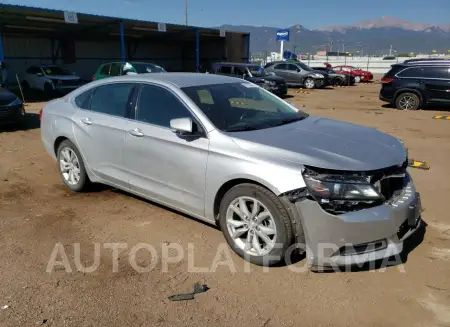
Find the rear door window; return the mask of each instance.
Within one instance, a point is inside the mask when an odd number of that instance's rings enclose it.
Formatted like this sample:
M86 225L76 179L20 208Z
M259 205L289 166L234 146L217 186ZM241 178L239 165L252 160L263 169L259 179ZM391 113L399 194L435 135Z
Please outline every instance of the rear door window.
M243 75L247 73L246 68L244 67L234 67L234 75L236 75L240 77L244 76Z
M112 63L111 66L109 75L112 76L119 76L121 71L121 64L117 63Z
M424 77L429 78L444 79L448 79L449 77L449 67L424 67L423 76Z
M291 71L295 71L294 72L299 70L297 66L293 64L287 64L287 70Z
M125 117L128 107L131 102L132 91L134 87L134 83L112 83L114 84L103 85L96 88L92 96L90 103L90 110L95 112L100 113L121 117Z
M100 71L100 74L105 75L109 75L110 65L111 64L107 64L103 65L103 66Z
M75 98L75 103L78 108L82 109L89 110L90 102L93 92L93 90L91 89L79 95Z
M218 73L231 75L232 73L232 67L230 66L222 66L217 70L218 72Z
M411 67L406 69L402 71L398 74L399 77L414 78L420 78L443 79L448 79L449 77L449 69L450 68L446 67L426 66L428 67Z
M279 64L275 66L274 69L277 70L288 70L287 67L289 65L285 64Z

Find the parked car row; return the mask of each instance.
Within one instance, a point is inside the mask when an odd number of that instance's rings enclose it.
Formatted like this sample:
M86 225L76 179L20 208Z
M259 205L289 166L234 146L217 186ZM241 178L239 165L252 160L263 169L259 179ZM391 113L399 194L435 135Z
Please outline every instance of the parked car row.
M23 80L22 85L25 90L33 90L45 92L47 94L52 94L56 92L63 93L69 92L83 85L84 81L77 75L68 70L56 65L44 65L40 66L31 66L26 71ZM92 77L92 81L109 77L133 74L150 73L160 73L166 71L161 67L152 63L138 62L111 62L100 65Z

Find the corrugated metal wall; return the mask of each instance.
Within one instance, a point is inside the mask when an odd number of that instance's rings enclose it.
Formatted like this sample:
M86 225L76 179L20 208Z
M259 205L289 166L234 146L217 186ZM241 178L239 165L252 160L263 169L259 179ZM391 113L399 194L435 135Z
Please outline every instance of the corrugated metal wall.
M5 60L9 66L9 83L16 84L16 73L21 77L27 68L32 65L52 64L52 43L51 39L28 38L17 36L10 36L4 35L3 44ZM169 44L146 43L140 42L133 54L134 46L130 44L131 60L157 63L170 71L196 71L196 45L194 40L183 42L176 42ZM109 61L120 60L120 41L118 37L116 41L92 42L75 40L75 46L76 64L63 65L60 55L56 63L61 65L75 72L84 79L90 79L100 64ZM216 38L206 37L200 38L200 63L203 68L208 68L211 62L224 60L241 62L245 51L241 34L227 33L227 38ZM125 50L128 56L128 44L133 42L127 39Z

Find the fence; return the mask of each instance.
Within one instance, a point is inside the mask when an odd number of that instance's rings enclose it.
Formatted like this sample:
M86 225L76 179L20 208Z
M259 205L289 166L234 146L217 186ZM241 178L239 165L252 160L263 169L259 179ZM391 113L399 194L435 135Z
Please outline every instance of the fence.
M330 57L322 56L312 56L309 58L306 55L301 61L309 66L313 67L322 66L326 63L328 63L332 66L348 65L360 68L364 70L367 70L375 74L383 74L387 73L393 64L400 63L406 60L411 59L420 58L418 57L399 57L393 60L384 60L380 57L364 57L328 56ZM265 61L264 58L257 58L253 57L254 61L259 63L264 64L271 61L269 57Z

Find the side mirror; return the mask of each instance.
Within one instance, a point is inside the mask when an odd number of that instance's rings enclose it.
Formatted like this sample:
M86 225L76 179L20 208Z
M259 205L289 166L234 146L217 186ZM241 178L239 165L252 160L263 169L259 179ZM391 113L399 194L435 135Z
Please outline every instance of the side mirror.
M193 123L191 119L192 118L176 118L178 119L174 119L170 120L170 127L173 132L178 133L192 133L193 129Z

